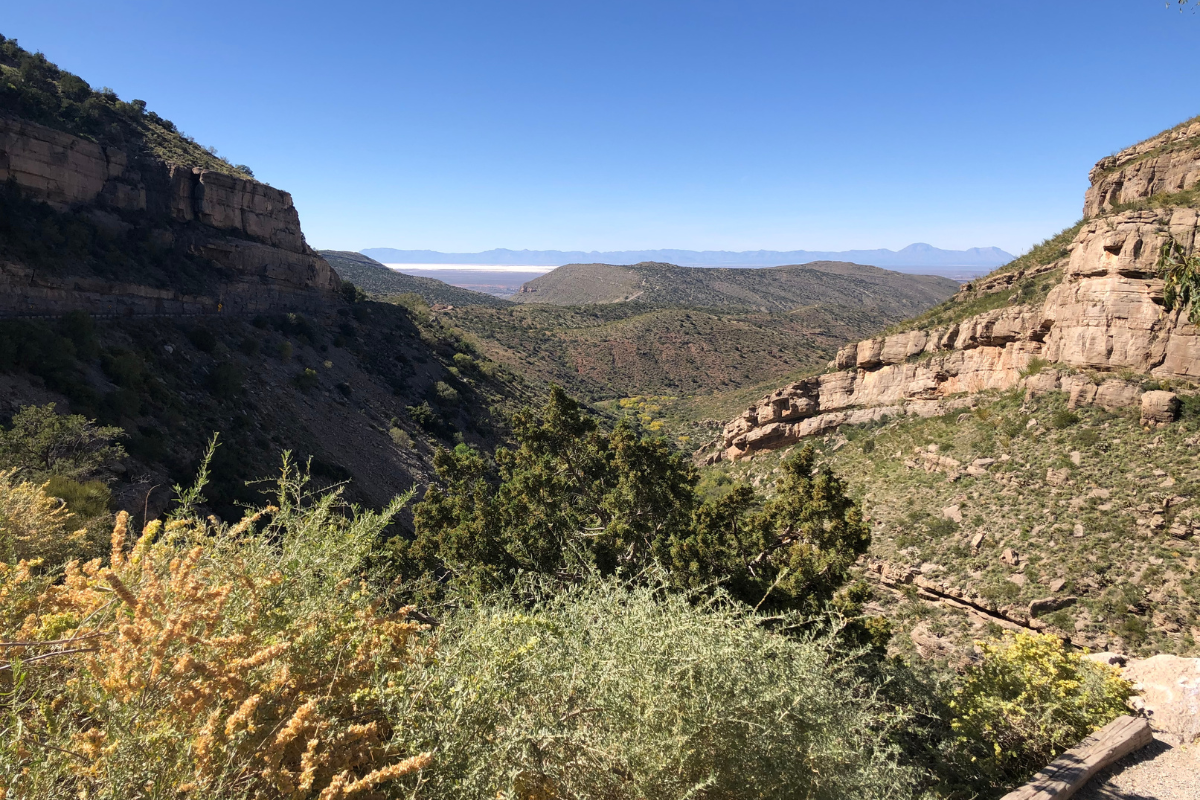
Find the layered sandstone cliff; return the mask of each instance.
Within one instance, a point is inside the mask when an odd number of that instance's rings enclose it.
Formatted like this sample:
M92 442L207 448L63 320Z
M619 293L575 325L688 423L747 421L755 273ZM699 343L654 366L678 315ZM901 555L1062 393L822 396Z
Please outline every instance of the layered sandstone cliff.
M24 120L0 116L0 181L17 185L25 198L46 203L64 214L76 214L117 234L135 227L153 228L160 247L203 259L212 267L205 291L188 293L171 286L151 286L90 275L84 266L69 271L40 269L0 259L0 315L53 314L80 308L95 313L245 313L320 305L337 287L337 278L326 262L306 244L290 194L258 182L164 161L122 148L108 146Z
M1139 402L1137 385L1107 376L1121 371L1188 381L1200 377L1200 340L1184 309L1165 310L1159 263L1163 245L1172 240L1189 254L1194 250L1200 219L1187 194L1200 180L1200 121L1179 127L1098 163L1085 202L1085 220L1063 259L1026 270L1045 273L1061 270L1062 279L1038 305L1009 305L944 327L904 332L848 345L837 354L832 371L782 388L765 397L724 427L724 457L736 459L752 452L784 446L839 425L861 423L899 414L934 415L963 404L976 392L1024 387L1033 392L1060 390L1070 393L1072 404L1096 402L1111 408ZM964 288L964 295L1004 291L1026 275L1011 269Z

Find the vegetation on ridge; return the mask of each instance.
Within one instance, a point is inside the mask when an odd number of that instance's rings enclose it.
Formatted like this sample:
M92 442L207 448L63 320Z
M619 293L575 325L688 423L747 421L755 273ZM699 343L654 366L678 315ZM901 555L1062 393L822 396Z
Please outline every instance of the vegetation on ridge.
M177 129L172 122L147 109L147 104L143 100L122 101L111 88L94 89L83 79L53 64L41 53L30 53L19 46L16 39L6 39L0 35L0 111L4 112L104 144L144 150L163 160L217 171L244 178L252 178L252 171L243 165L236 166L217 156L216 149L203 147Z

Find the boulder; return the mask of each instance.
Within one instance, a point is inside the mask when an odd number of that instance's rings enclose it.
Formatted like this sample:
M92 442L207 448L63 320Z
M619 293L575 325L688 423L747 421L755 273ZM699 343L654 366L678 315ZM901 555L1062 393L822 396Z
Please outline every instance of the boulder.
M1028 613L1030 617L1036 617L1072 606L1077 602L1077 598L1073 596L1067 595L1042 598L1032 601L1029 606Z
M1179 397L1174 392L1155 390L1145 392L1141 399L1141 420L1143 424L1171 423L1177 418L1180 405Z
M1161 654L1142 660L1131 660L1123 673L1124 677L1135 684L1144 704L1144 711L1157 734L1175 744L1189 745L1200 740L1200 659Z

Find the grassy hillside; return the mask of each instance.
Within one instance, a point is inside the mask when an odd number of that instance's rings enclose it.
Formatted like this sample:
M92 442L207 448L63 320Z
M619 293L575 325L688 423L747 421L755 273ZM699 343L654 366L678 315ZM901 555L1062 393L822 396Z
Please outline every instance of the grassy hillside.
M1200 515L1194 501L1200 486L1200 459L1196 454L1200 417L1193 413L1165 429L1150 432L1139 425L1136 408L1112 413L1091 407L1068 412L1061 392L1023 403L1021 393L983 396L975 409L930 419L900 418L874 428L847 428L816 442L836 471L850 482L873 522L872 555L1023 615L1033 599L1074 596L1078 603L1046 615L1042 620L1092 649L1147 654L1165 652L1200 655L1200 542L1190 531ZM881 589L876 597L904 632L922 623L967 653L983 628L966 615L919 600L912 591L899 597ZM775 480L783 450L736 464L722 464L712 473L765 486ZM967 464L978 458L996 459L983 474L950 480L945 471L926 472L917 448ZM901 649L913 646L905 635L894 641ZM1015 563L1002 557L1010 549L1018 555Z
M507 301L490 295L453 286L437 280L400 273L360 253L349 251L318 251L343 280L348 280L370 294L382 296L405 294L416 294L429 304L442 304L458 306L477 305L504 307L510 305Z
M720 308L733 310L784 311L821 304L879 307L885 314L900 317L912 316L953 294L958 288L957 282L940 277L908 275L856 264L827 262L759 269L695 268L648 262L630 266L595 264L569 264L527 283L513 299L518 302L575 305L637 301L656 306Z
M823 306L786 312L729 312L708 308L655 308L639 302L575 307L525 304L500 308L479 306L461 307L437 315L469 336L488 357L537 381L553 381L591 400L642 394L707 394L774 380L823 366L843 343L868 334L887 324L890 318L875 307Z

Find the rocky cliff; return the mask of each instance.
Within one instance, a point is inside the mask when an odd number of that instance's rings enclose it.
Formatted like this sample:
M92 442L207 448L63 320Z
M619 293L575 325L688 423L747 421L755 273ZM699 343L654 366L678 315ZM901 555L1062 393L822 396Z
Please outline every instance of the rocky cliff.
M149 283L134 276L97 274L81 257L47 267L6 253L0 257L0 316L55 314L77 309L102 314L250 313L287 308L308 308L324 302L337 286L336 274L305 242L290 194L252 180L162 160L138 148L107 145L13 116L0 116L0 181L25 204L44 203L75 222L99 231L119 248L126 238L151 245L157 258L167 264L158 280ZM172 280L170 260L177 255L201 266L188 285Z
M738 459L754 451L774 449L843 424L861 423L899 414L935 415L968 403L975 392L1023 387L1032 392L1059 390L1070 393L1072 404L1093 403L1115 408L1143 401L1150 423L1169 418L1170 400L1143 396L1132 374L1189 382L1200 376L1200 340L1184 309L1165 310L1160 265L1162 247L1172 240L1188 254L1195 250L1198 219L1194 189L1200 178L1200 121L1191 121L1097 163L1085 199L1085 220L1062 258L1043 264L1004 268L959 292L960 308L972 301L1009 290L1021 280L1043 274L1062 275L1041 303L1024 303L1014 290L1008 304L937 328L911 330L842 347L828 373L786 386L761 399L725 426L722 451L705 457Z

